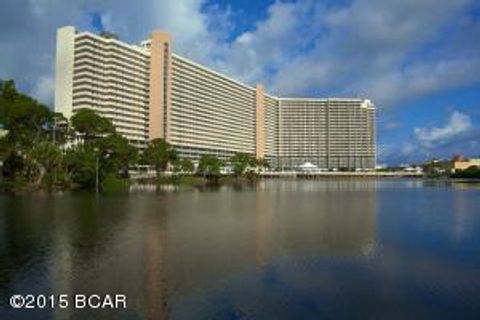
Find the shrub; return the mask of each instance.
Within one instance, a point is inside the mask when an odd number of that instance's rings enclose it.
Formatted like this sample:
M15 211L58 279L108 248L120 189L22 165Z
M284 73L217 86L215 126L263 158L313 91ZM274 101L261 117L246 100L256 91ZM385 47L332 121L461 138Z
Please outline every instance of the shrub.
M127 179L119 178L114 175L110 174L102 181L101 185L102 191L109 192L124 192L128 191L130 184L129 180Z

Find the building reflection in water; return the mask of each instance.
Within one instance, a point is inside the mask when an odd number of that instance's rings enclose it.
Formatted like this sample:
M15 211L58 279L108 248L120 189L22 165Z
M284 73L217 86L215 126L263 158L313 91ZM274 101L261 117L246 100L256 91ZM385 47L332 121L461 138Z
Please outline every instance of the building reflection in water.
M268 259L277 259L283 257L297 257L302 258L326 255L340 256L345 255L351 256L369 254L375 245L376 227L376 180L352 180L306 181L300 184L296 180L273 181L261 181L257 188L256 199L256 259L258 268L268 263Z
M167 257L166 215L165 208L160 199L151 197L142 202L140 198L125 198L108 199L87 201L89 205L87 211L84 203L80 206L74 201L70 201L70 208L57 205L54 223L53 247L49 262L52 292L56 294L67 294L71 297L76 294L126 294L128 309L115 311L109 310L97 310L53 309L56 319L79 319L105 317L119 319L133 317L152 319L168 319L168 282L166 261Z
M471 193L468 188L471 187L472 189L480 187L478 186L473 186L466 184L454 184L454 188L458 189L459 191L453 194L453 198L452 205L453 205L452 212L453 215L452 220L452 236L453 240L458 242L463 240L472 234L475 230L473 221L474 215L472 215L472 212L478 212L471 201L470 202Z
M95 197L67 195L37 204L36 210L49 212L42 225L48 234L40 235L43 247L33 249L45 255L44 266L48 271L37 280L47 292L58 294L126 294L128 298L128 310L119 312L91 310L55 309L51 311L57 319L82 319L101 316L121 318L139 318L158 319L181 318L186 309L192 312L201 307L196 302L203 294L219 290L232 280L247 274L262 273L270 265L274 265L283 259L302 260L324 256L362 256L374 248L376 228L376 180L317 181L259 181L255 188L222 188L216 191L194 191L159 194L135 194L128 197ZM31 268L42 268L36 264Z

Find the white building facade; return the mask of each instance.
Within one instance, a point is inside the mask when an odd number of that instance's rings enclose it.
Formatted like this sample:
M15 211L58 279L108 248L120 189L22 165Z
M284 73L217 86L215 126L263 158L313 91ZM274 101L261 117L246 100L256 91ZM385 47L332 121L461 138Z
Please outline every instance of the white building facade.
M269 160L273 166L294 167L309 162L321 168L374 169L376 156L375 143L375 106L367 99L318 99L282 98L269 95L261 85L252 87L173 53L170 34L154 30L150 39L138 45L133 45L87 32L77 32L74 27L67 26L57 30L55 111L63 113L68 119L80 108L92 109L112 121L118 133L124 136L135 146L143 149L151 139L163 138L175 147L181 156L197 160L202 154L210 154L225 159L238 152Z

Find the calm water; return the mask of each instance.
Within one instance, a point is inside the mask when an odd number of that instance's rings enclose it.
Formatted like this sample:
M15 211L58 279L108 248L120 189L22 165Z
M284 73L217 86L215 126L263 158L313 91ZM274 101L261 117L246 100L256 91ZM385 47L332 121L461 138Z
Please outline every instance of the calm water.
M380 180L280 181L261 181L256 187L223 187L218 190L193 190L157 193L135 192L127 196L100 196L81 194L9 196L0 194L0 319L343 319L480 319L480 186L472 184L451 184L404 180ZM126 294L128 307L126 311L57 309L15 310L8 306L11 294L37 294Z

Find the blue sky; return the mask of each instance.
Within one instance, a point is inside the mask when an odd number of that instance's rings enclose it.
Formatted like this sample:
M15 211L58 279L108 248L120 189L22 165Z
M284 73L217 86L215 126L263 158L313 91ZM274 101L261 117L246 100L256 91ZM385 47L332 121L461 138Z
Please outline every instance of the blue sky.
M250 84L264 83L270 93L282 96L356 96L371 98L378 107L378 143L379 163L395 164L419 161L434 157L448 158L455 154L480 157L480 3L475 0L327 0L254 1L202 0L147 0L141 1L113 0L3 0L0 13L0 78L14 78L21 89L50 105L53 101L54 79L55 29L63 25L73 25L82 30L97 31L107 29L116 33L126 42L138 42L148 37L152 29L159 28L172 32L176 52Z

